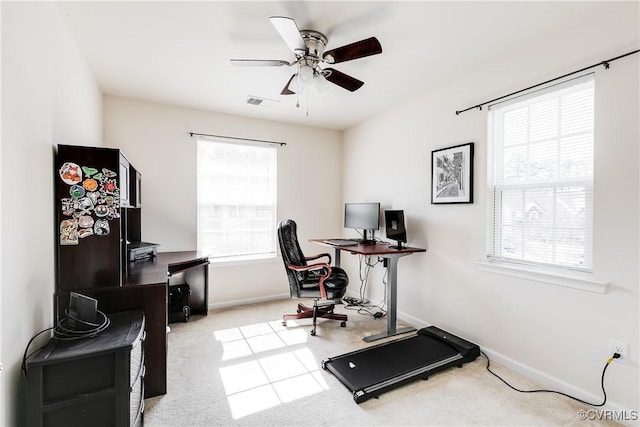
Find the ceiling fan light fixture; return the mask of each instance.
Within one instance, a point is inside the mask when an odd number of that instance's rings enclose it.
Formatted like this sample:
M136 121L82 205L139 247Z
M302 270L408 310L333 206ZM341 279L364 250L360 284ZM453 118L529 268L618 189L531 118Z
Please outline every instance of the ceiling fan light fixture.
M298 74L298 81L304 85L308 85L312 83L311 82L314 76L314 72L312 67L308 65L301 65Z
M329 89L329 83L324 76L320 73L315 76L313 80L313 85L317 92L321 94L325 92Z

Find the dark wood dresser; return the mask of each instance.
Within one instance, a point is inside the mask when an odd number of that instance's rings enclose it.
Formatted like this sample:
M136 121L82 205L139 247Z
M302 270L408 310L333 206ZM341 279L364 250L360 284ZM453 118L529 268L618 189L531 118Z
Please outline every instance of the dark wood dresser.
M144 359L145 318L141 310L108 314L111 323L108 328L95 337L69 341L52 340L27 360L27 427L87 426L124 427L143 425L143 407L145 366Z

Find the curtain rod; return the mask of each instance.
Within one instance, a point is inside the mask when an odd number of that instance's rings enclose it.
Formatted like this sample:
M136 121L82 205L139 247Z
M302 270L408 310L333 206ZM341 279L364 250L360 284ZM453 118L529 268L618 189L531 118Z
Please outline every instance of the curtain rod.
M576 74L580 73L595 67L602 66L606 69L609 69L609 63L614 61L640 52L640 48L621 55L583 68L551 79L517 91L499 97L476 105L462 110L458 110L454 113L458 115L464 112L477 108L478 110L482 110L482 106L493 103L499 100L530 90L567 77Z
M202 133L188 132L188 133L192 138L194 135L199 136L205 136L210 137L221 138L238 141L247 142L257 142L271 144L276 144L281 146L285 146L287 144L284 142L274 141L254 139L235 137L225 136L221 135L207 134Z

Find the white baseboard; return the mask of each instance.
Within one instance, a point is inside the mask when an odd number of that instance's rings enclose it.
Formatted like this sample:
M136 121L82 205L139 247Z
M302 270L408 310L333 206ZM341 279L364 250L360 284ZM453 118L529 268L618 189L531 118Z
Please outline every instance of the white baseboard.
M210 303L207 308L210 310L240 306L261 303L291 298L290 293L282 294L273 295L262 297L245 299L237 300L233 300L220 303Z
M397 319L410 324L419 329L426 327L432 325L428 323L426 323L422 320L406 314L406 313L397 312Z
M488 356L490 360L516 372L539 384L546 389L553 390L567 394L588 402L599 403L603 400L603 396L593 394L539 370L526 365L492 350L481 346L481 350ZM614 402L608 401L605 405L597 409L600 411L612 411L621 414L637 414L637 410L626 408ZM638 420L618 420L624 424L638 426Z

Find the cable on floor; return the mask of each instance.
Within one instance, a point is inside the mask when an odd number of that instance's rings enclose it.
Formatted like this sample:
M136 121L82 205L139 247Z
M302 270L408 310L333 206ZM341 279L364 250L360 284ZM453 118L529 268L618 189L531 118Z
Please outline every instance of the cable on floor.
M385 275L383 279L383 283L385 286L384 297L383 302L377 305L367 303L366 298L366 292L368 284L369 276L371 269L381 262L379 258L374 262L371 261L371 256L359 255L359 277L360 281L359 298L345 297L342 299L345 304L345 309L352 310L356 310L358 314L371 316L376 318L380 318L386 316L387 312L385 308L386 304L386 277L387 273L385 269Z
M598 404L592 403L586 401L562 392L544 389L526 390L522 390L515 387L510 384L496 373L490 369L490 359L482 350L481 353L487 360L487 364L486 368L490 373L512 389L521 393L552 393L561 395L590 406L599 407L604 406L607 400L607 396L604 383L606 370L613 360L619 358L621 354L614 353L607 361L603 369L601 377L601 385L604 397L603 402Z

